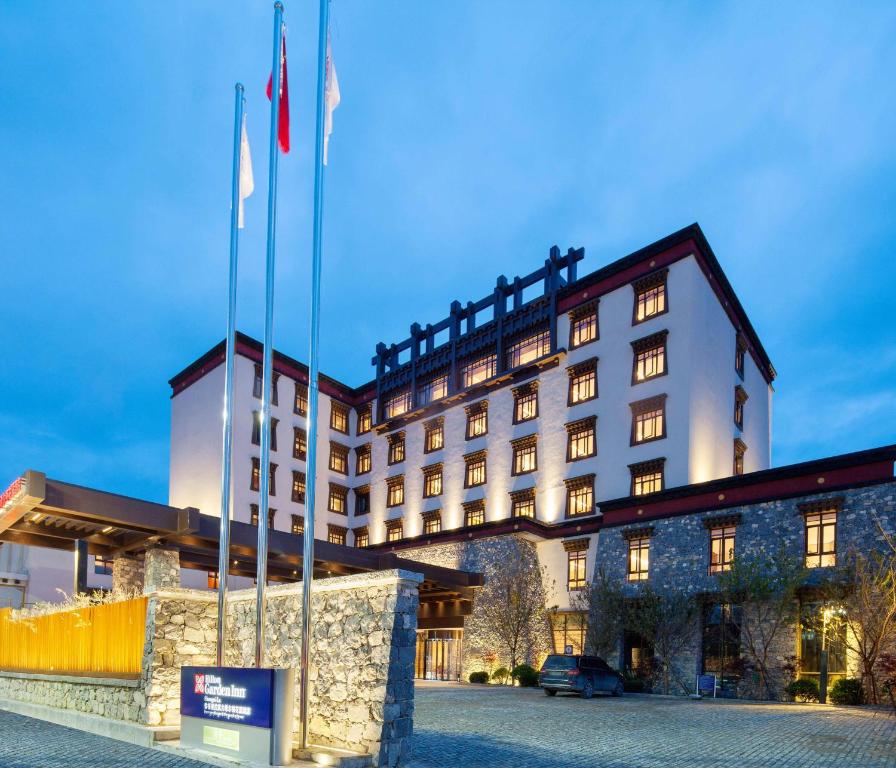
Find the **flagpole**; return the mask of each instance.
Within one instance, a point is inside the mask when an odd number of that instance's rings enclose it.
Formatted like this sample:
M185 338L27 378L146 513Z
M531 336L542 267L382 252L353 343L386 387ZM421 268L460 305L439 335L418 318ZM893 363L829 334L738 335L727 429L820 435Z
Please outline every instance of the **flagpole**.
M309 746L308 732L309 674L311 611L311 585L313 577L314 551L314 520L316 477L318 409L320 285L321 266L324 170L323 161L327 42L329 0L320 0L318 54L316 133L315 142L315 174L313 228L312 287L310 329L308 439L306 494L306 520L303 542L302 634L300 680L301 722L301 741L303 750Z
M267 231L265 318L263 359L261 431L260 490L260 508L258 520L256 581L257 587L255 660L256 667L262 667L264 655L264 631L268 544L270 467L270 425L272 382L273 315L275 250L278 141L283 25L282 21L283 9L282 2L274 3L274 21L269 162L269 177Z
M225 381L220 523L218 577L218 617L216 655L216 666L223 666L227 583L230 543L230 511L233 417L233 394L236 298L239 230L241 139L244 104L244 86L238 82L235 86L234 142L232 172L232 186L227 333L225 347Z

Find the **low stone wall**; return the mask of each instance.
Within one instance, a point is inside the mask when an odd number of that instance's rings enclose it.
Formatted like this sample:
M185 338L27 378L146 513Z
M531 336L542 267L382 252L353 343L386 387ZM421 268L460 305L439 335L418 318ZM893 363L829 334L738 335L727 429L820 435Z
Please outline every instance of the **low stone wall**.
M139 680L127 680L111 678L92 678L57 675L42 675L8 672L0 672L0 698L54 707L103 716L107 718L135 722L145 722L147 701Z

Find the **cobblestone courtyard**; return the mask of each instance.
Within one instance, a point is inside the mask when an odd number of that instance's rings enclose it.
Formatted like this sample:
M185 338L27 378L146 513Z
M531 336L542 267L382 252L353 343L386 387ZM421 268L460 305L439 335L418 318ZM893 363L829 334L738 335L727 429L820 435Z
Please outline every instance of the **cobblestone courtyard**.
M573 766L596 768L712 768L727 766L742 768L806 768L817 766L851 768L896 767L896 718L885 713L808 705L705 702L644 696L598 697L588 701L568 696L547 697L538 689L419 685L416 694L414 753L413 768L485 768L566 768Z

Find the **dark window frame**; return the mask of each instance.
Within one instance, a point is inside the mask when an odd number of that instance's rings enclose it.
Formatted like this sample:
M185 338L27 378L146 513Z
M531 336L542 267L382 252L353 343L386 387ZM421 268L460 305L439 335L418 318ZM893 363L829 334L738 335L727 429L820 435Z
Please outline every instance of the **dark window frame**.
M667 418L666 407L667 395L663 393L655 396L630 403L631 417L630 446L642 445L667 438ZM648 438L637 439L637 428L639 419L658 412L662 423L662 429L660 433Z
M424 433L424 454L432 453L444 449L444 417L440 416L423 423ZM433 445L435 435L439 436L440 441L438 446Z
M403 506L405 499L405 492L404 475L400 474L387 478L386 481L387 490L386 503L386 508L394 508ZM393 497L393 489L399 489L400 493L400 499L396 501Z
M513 414L512 423L514 425L527 422L538 418L539 414L539 403L538 380L516 387L512 390L513 398ZM521 410L526 401L530 401L534 402L534 414L521 418Z
M668 339L669 331L665 329L631 342L632 352L632 370L631 381L632 387L668 375L669 368ZM658 349L662 349L663 369L660 373L655 373L640 379L637 377L639 356L654 352Z
M467 489L481 486L487 484L487 454L486 450L480 450L464 455L465 470L464 475L464 488ZM477 467L481 463L482 469L482 478L481 482L471 483L471 474Z
M599 360L596 356L567 367L568 382L567 399L567 406L570 407L591 401L598 398L599 394L597 370ZM578 399L574 399L574 393L589 379L593 380L593 390L590 396Z
M489 428L488 417L488 405L489 401L485 399L465 407L466 421L465 440L468 441L488 435ZM474 424L480 417L484 424L484 430L473 435L472 428Z
M631 475L630 492L630 496L635 497L649 496L662 491L665 489L665 457L661 457L628 465ZM659 478L660 488L644 493L636 494L635 490L639 481L643 484L643 478L649 475L656 475L659 474Z
M669 309L668 268L663 268L632 282L633 295L632 327L668 313ZM663 303L663 310L638 318L638 309L642 299L646 294L662 287Z
M351 407L337 400L331 399L330 404L330 414L329 425L331 429L341 434L350 435L350 419ZM337 425L344 418L344 429Z
M596 415L591 415L566 424L567 439L566 462L570 463L596 457L597 451ZM573 447L574 443L581 439L587 439L590 433L592 449L590 453L577 455L573 458Z
M537 432L533 434L518 438L510 441L512 452L511 476L520 476L533 473L538 471ZM520 469L518 465L524 454L531 453L533 460L533 466L529 469Z
M600 336L599 315L599 299L594 299L586 304L569 311L569 350L577 349L599 340ZM582 341L576 342L575 339L577 324L588 320L593 317L594 332L592 337Z
M566 479L564 482L566 486L566 501L565 518L568 519L585 517L594 514L595 504L595 473L589 474ZM574 514L571 512L573 495L583 490L587 490L591 500L589 511Z
M422 467L423 479L423 498L434 498L442 495L444 488L443 466L442 462ZM438 484L438 490L434 493L431 486L437 478Z

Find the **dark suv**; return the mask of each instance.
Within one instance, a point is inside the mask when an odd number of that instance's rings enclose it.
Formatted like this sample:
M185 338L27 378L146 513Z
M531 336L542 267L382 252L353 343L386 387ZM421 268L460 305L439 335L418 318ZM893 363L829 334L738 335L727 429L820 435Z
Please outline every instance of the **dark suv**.
M609 693L614 696L620 696L624 690L622 676L610 668L602 658L591 656L567 655L552 654L547 657L539 674L539 682L546 695L553 696L559 691L563 691L579 693L582 698L590 699L595 692Z

